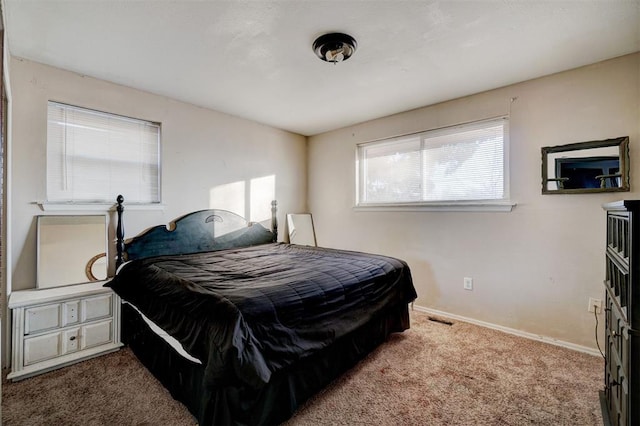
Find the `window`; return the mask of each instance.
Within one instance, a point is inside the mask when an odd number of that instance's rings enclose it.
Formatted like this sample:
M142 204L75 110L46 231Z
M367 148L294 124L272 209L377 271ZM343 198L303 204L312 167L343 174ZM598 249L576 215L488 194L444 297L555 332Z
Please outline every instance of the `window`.
M505 163L508 119L500 118L491 120L440 129L358 145L357 152L357 206L391 206L493 202L506 200L508 185Z
M80 203L105 202L112 203L118 194L122 194L129 203L160 203L160 124L57 103L48 102L47 154L47 202L63 202Z

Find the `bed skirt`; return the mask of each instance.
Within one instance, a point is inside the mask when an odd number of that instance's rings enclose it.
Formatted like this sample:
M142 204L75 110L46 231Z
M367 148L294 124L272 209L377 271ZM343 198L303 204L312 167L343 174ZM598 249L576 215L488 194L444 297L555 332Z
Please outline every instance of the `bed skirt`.
M408 304L401 303L376 314L368 323L323 350L273 374L269 383L258 389L247 386L230 386L218 387L207 385L204 381L204 367L181 356L164 340L151 330L134 308L124 303L122 307L122 341L129 346L137 357L156 378L168 389L173 397L185 405L201 425L241 425L278 424L288 419L308 399L354 365L387 339L391 333L404 331L409 328Z

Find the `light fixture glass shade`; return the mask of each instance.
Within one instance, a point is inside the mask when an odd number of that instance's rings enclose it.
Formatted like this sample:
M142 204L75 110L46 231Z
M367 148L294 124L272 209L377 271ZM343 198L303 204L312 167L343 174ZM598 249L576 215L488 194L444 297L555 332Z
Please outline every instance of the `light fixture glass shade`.
M357 44L354 38L346 34L340 33L328 33L317 38L313 44L313 49L317 56L324 61L334 63L334 64L346 60L353 55L357 47Z

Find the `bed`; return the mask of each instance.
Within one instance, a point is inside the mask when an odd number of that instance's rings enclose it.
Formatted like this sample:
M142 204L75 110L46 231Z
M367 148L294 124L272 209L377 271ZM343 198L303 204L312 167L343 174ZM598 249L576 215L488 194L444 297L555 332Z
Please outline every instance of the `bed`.
M417 297L406 262L391 257L341 250L277 243L276 204L272 204L271 230L226 211L213 209L195 212L175 220L169 228L161 224L125 242L123 232L123 199L119 195L117 232L118 272L108 284L122 299L122 340L171 393L174 398L184 403L200 424L278 424L288 419L301 404L384 342L389 335L409 328L408 304Z

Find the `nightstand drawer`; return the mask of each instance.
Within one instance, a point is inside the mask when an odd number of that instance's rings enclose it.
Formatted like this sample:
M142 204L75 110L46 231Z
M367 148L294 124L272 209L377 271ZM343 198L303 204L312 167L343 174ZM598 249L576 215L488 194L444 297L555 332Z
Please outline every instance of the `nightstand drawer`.
M27 335L50 329L61 327L61 304L52 304L47 305L27 308L25 311L25 319L24 334Z
M82 327L82 344L81 348L84 349L104 344L111 342L113 338L112 333L112 320L100 322L94 324L90 324Z
M68 329L63 332L62 337L62 353L66 354L78 351L80 348L80 328L71 328L73 329Z
M62 352L61 347L61 341L62 333L59 332L52 333L28 338L24 340L24 365L30 365L42 361L60 356Z
M106 294L99 296L88 298L82 300L82 317L81 321L84 322L91 321L96 319L110 317L112 314L112 302L113 294Z
M63 326L79 323L79 300L74 300L65 303L62 305L63 321Z

